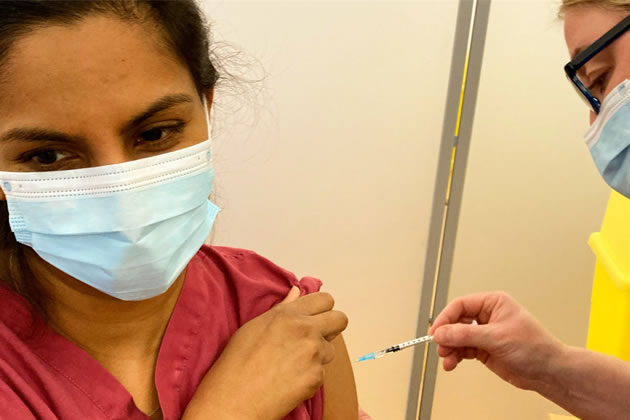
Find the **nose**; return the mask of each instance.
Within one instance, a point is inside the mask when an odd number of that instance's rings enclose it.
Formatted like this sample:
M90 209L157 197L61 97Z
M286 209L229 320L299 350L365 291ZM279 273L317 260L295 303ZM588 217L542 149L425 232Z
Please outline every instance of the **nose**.
M92 150L92 157L90 165L94 167L124 163L135 159L137 158L118 141L113 141L107 142L103 141L96 150Z

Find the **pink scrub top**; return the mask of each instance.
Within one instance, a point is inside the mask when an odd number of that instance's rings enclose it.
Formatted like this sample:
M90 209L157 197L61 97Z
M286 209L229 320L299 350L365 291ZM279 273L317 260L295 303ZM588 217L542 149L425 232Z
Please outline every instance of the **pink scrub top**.
M204 246L189 263L184 284L163 338L156 367L155 380L164 419L179 420L205 374L220 355L230 338L241 325L266 311L285 297L292 285L299 286L303 294L319 291L322 282L308 276L299 281L295 276L253 252L229 248ZM117 380L86 352L48 327L44 321L32 312L29 304L21 297L4 287L0 287L0 419L72 420L76 419L147 420L147 416L137 409L130 394ZM302 403L284 419L289 420L321 419L323 415L323 388L313 398Z

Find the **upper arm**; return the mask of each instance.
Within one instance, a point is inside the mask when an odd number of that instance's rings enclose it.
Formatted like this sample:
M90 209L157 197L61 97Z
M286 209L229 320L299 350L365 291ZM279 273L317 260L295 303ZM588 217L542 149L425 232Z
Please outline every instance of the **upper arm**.
M330 364L326 366L324 382L324 411L323 420L341 420L358 419L358 405L356 388L350 359L342 335L340 335L331 342L335 348L335 359Z

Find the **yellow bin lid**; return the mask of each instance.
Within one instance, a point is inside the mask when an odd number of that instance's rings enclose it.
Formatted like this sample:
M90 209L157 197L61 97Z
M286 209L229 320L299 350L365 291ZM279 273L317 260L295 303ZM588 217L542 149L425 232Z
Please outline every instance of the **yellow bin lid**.
M593 250L599 262L607 272L610 278L617 287L624 291L630 292L630 200L617 192L613 191L610 197L607 210L604 219L601 232L592 234L589 239L589 244Z

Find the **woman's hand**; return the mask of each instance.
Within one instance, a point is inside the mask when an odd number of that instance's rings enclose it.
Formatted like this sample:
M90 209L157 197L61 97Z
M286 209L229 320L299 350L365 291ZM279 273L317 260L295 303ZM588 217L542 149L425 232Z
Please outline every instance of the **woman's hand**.
M547 332L536 319L508 295L502 292L476 294L459 298L450 303L436 319L429 331L438 345L438 355L444 359L443 364L446 371L453 370L462 359L478 359L497 375L508 382L522 389L535 390L540 389L540 383L548 380L553 363L563 356L567 348ZM474 319L479 325L471 324Z
M245 324L233 335L222 354L206 375L186 411L183 419L219 418L224 419L259 419L263 420L281 419L303 401L313 396L323 383L325 366L335 358L334 347L330 342L347 327L347 318L342 312L332 310L335 302L328 293L315 293L299 298L299 290L294 286L283 301L268 311Z

